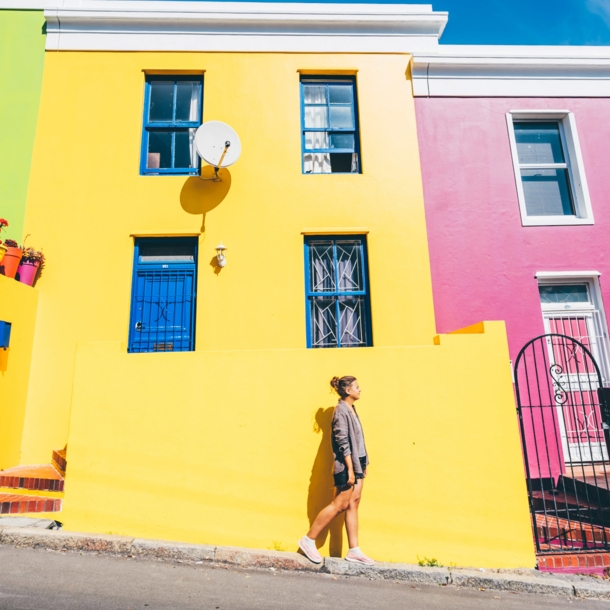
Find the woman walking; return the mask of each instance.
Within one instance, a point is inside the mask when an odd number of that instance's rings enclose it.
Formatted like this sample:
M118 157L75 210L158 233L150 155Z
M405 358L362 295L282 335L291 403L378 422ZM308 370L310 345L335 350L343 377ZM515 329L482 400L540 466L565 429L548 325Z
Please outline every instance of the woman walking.
M315 541L325 527L340 513L345 512L345 523L350 547L345 560L366 565L373 565L374 561L366 556L359 548L358 539L358 509L369 462L364 439L363 429L354 405L360 397L361 390L355 377L345 376L341 378L334 377L329 384L339 395L340 399L334 410L332 422L332 444L334 456L334 473L335 499L317 515L309 531L299 542L300 549L313 563L321 563L322 557L316 547Z

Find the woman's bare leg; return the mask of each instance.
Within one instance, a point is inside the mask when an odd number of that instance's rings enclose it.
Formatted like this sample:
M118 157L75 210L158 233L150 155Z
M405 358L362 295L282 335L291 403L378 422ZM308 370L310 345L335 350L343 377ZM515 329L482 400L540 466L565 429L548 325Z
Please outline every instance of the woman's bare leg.
M350 500L353 493L354 487L350 487L349 489L340 492L337 490L335 498L328 506L322 509L314 521L307 535L308 538L315 540L326 526L340 513L347 510L350 504Z
M349 548L354 548L359 546L358 541L358 509L361 497L363 486L363 479L357 479L355 484L353 490L345 516L345 521L349 546Z

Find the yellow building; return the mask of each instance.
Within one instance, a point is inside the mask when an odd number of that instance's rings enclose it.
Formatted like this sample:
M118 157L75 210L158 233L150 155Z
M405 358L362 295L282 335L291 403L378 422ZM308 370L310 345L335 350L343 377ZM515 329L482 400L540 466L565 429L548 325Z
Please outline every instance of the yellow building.
M1 381L3 419L22 399L19 464L45 463L52 449L67 445L69 462L62 521L66 529L215 544L292 550L316 513L332 496L329 420L335 401L328 384L332 375L357 375L364 395L358 404L372 460L361 509L362 546L377 560L415 562L418 556L437 557L442 563L488 567L533 566L535 562L504 324L489 321L450 335L436 336L410 68L410 51L435 48L447 16L423 5L329 5L150 2L66 2L60 9L47 10L47 52L24 231L43 248L48 261L32 294L38 293L35 337L15 335ZM217 174L196 156L193 138L197 126L210 120L228 123L241 138L241 158ZM14 318L13 327L34 325L35 300L28 311L7 307L7 300L17 298L7 280L0 283L0 315ZM324 553L340 554L342 535L335 530L321 539ZM30 372L13 364L28 349L32 351ZM223 242L226 266L219 265L216 246ZM2 444L16 441L0 430Z

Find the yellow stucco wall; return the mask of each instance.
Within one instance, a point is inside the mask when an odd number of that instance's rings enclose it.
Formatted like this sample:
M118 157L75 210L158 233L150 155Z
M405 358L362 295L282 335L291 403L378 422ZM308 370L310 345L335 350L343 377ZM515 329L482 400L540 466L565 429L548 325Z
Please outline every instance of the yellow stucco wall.
M38 290L20 283L13 279L0 275L0 320L12 323L10 346L8 350L0 349L0 470L20 463L20 458L26 407L27 388L34 337L38 299Z
M327 437L313 431L316 413L333 405L327 382L333 374L357 374L366 392L361 406L373 462L362 510L364 546L379 559L414 562L418 553L463 565L532 566L534 559L503 325L482 334L445 337L434 344L435 329L413 99L407 76L408 55L342 55L194 53L72 53L47 53L26 220L26 234L43 247L49 263L39 286L43 293L28 399L22 461L37 462L68 440L69 463L64 516L65 528L224 544L293 547L312 515L331 494ZM217 185L193 178L138 176L145 70L204 70L204 119L228 121L242 137L243 155ZM126 354L134 235L200 234L196 349L195 353ZM342 350L306 350L302 231L351 228L367 230L374 348ZM298 70L349 71L357 75L363 175L301 175L299 75ZM228 246L227 267L217 274L209 263L220 239ZM329 411L319 412L324 428Z
M397 347L351 350L309 350L299 349L174 353L171 369L164 354L128 355L118 342L84 344L79 347L69 445L69 475L62 519L68 529L116 533L192 542L270 548L275 544L292 551L313 517L332 496L329 420L335 401L326 384L333 374L348 372L357 376L364 392L358 406L366 433L371 462L361 505L361 546L378 560L417 562L417 555L437 558L444 564L496 567L534 566L534 556L508 360L503 322L486 323L486 334L441 336L439 346ZM347 543L333 532L332 554L347 550ZM325 536L324 554L330 551L331 536Z

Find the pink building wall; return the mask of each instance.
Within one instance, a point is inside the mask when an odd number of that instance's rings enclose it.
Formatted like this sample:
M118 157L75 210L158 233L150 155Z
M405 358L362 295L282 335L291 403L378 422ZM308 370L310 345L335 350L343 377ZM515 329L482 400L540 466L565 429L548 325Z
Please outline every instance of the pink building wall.
M484 320L506 320L512 362L527 340L544 333L536 271L598 271L606 312L610 311L610 99L539 98L427 98L415 98L437 325L438 332L447 332ZM574 114L588 183L595 224L587 226L522 227L505 114L508 110L567 109Z

